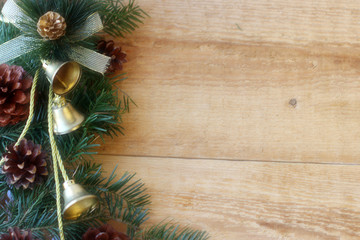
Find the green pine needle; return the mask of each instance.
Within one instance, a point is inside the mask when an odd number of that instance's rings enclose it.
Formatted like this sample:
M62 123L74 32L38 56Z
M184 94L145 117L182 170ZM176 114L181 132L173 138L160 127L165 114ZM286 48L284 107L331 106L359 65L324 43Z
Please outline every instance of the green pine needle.
M161 223L144 230L141 234L137 239L146 240L204 240L209 239L209 237L207 233L203 231L194 230L188 227L184 228L170 222L168 223Z
M130 33L135 30L138 26L138 24L142 23L143 19L148 16L135 2L134 0L129 0L128 4L124 4L122 0L104 0L106 1L101 1L102 5L101 14L104 25L105 26L104 31L108 34L115 37L125 37L125 34Z

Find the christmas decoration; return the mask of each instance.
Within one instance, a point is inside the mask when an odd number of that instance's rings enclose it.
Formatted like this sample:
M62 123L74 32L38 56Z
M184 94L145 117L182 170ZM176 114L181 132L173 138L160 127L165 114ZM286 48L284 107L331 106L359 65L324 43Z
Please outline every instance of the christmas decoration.
M104 225L98 228L89 228L87 232L82 236L82 240L104 240L102 239L111 240L130 240L130 239L126 234L116 231L115 231L113 227L109 225Z
M35 240L37 239L33 238L31 231L27 231L25 230L19 231L21 230L17 227L13 227L15 228L9 228L8 233L0 236L0 240Z
M22 187L25 189L30 188L32 189L36 184L42 183L48 174L47 165L46 161L47 157L46 153L42 152L41 145L35 144L31 141L26 140L22 140L18 146L11 145L7 147L7 151L3 155L4 163L2 167L2 172L6 175L6 179L8 184L13 185L17 188Z
M83 214L87 212L91 212L97 207L98 201L96 196L88 193L81 185L75 183L75 182L71 180L64 182L64 219L77 219Z
M55 40L65 35L66 27L67 26L65 20L60 14L55 12L49 11L39 18L39 20L37 24L37 30L40 35L45 38L51 40Z
M54 61L48 61L42 60L44 70L47 77L52 86L54 93L58 95L64 95L68 93L74 89L80 80L81 76L81 69L78 63L71 61L64 62L58 61L52 60Z
M22 67L18 66L10 66L6 64L1 64L0 67L0 127L16 124L27 119L29 110L30 89L32 85L32 77L27 74Z
M62 240L91 239L99 240L104 239L187 239L202 240L207 238L207 233L187 228L183 229L170 223L161 224L148 228L143 228L142 224L148 219L150 197L145 191L144 184L127 173L118 177L114 172L107 177L103 175L101 164L94 163L89 155L94 154L92 149L98 146L96 139L115 136L122 131L122 114L128 112L131 101L127 95L117 89L116 82L124 78L123 74L108 76L106 72L120 71L127 55L111 41L102 40L105 34L115 37L124 37L138 26L147 15L133 0L126 2L119 0L8 0L1 8L0 25L0 153L2 151L0 181L0 196L12 196L0 202L0 239L58 239ZM126 234L118 233L109 226L98 227L113 219L126 225ZM27 230L20 230L13 226L18 226Z
M67 102L65 98L63 97L57 96L54 101L54 105L52 106L54 126L54 130L55 134L59 135L63 135L74 131L81 127L81 125L85 119L85 117L72 106L71 103Z
M115 44L113 40L108 41L104 40L100 40L97 45L97 48L99 52L108 56L112 59L109 66L107 70L108 73L112 73L116 71L124 69L123 68L123 63L127 63L126 57L127 55L123 52L122 52L120 47L115 47Z

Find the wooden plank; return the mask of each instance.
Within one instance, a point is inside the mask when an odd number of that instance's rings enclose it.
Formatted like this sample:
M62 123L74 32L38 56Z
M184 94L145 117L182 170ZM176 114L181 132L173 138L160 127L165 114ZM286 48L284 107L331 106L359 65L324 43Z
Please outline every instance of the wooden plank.
M110 173L115 165L119 165L118 173L122 174L125 170L138 173L138 177L143 179L152 197L152 211L150 223L157 223L165 218L176 219L179 223L192 225L209 231L214 239L305 239L309 240L314 239L360 239L360 184L359 165L306 164L254 162L248 161L202 160L190 159L125 157L101 155L96 157Z
M100 152L107 154L165 156L195 158L246 159L311 162L359 162L360 150L360 92L359 73L360 69L358 35L360 31L360 1L291 1L277 0L241 1L235 0L167 1L138 1L152 17L146 20L146 24L123 42L129 61L125 66L129 79L120 85L135 101L138 105L125 120L126 136L110 141ZM235 23L239 24L242 30L238 29Z
M139 0L137 1L151 16L137 34L150 38L149 42L153 43L158 39L178 41L197 42L216 42L237 43L238 41L261 42L291 43L297 45L315 42L323 43L346 44L359 42L358 34L360 30L360 3L356 0L320 0L316 1L308 0L296 0L292 1L284 0L224 0L220 1L214 0Z
M360 151L360 106L359 62L356 50L345 47L317 47L293 49L289 46L265 45L252 46L245 44L217 44L158 42L156 48L144 42L141 46L129 47L132 51L129 55L130 62L127 66L130 70L128 75L129 79L120 86L131 95L139 107L133 108L131 114L125 117L126 136L108 142L102 152L112 154L163 156L204 158L245 159L316 162L358 162ZM296 107L290 104L291 99L296 99Z

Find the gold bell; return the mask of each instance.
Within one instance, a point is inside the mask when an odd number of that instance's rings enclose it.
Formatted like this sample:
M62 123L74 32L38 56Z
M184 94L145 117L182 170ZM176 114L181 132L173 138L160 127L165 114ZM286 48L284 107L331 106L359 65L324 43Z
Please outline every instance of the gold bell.
M63 135L74 131L81 127L81 125L85 119L84 115L77 111L71 104L72 103L67 102L64 97L60 96L56 96L55 98L53 108L52 106L54 125L54 131L56 135Z
M63 187L64 185L64 208L63 215L65 219L72 220L79 218L83 214L94 211L98 205L98 200L97 196L88 193L81 185L77 184L72 180L64 182Z
M50 83L52 84L54 93L58 95L64 95L68 93L76 86L79 81L81 77L81 68L79 64L73 61L64 62L56 61L51 61L42 60L43 66L45 70L46 75Z

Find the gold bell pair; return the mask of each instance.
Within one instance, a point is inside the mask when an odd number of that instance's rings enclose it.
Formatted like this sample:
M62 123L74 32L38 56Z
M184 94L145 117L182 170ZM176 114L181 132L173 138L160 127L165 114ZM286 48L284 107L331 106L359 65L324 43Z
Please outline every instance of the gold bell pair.
M80 80L81 76L81 68L79 64L73 61L64 62L56 61L48 61L44 60L42 61L46 76L52 86L55 96L54 104L52 108L54 119L54 130L55 134L60 135L67 134L76 130L81 127L81 125L86 118L78 111L68 102L66 100L64 96L74 89Z

